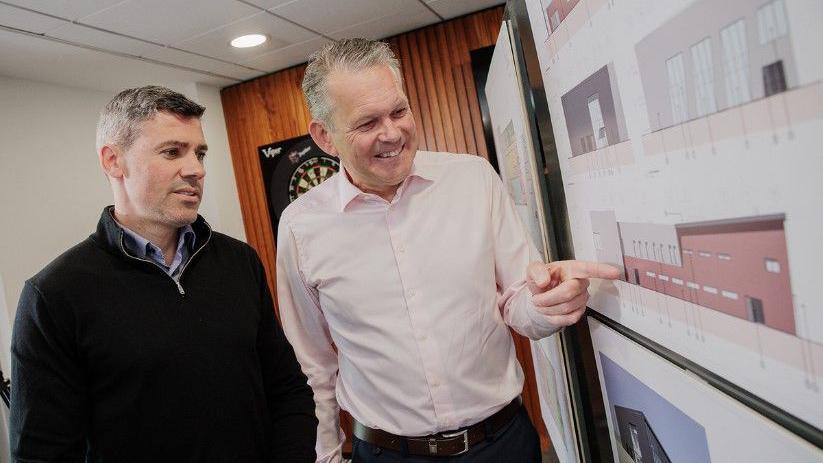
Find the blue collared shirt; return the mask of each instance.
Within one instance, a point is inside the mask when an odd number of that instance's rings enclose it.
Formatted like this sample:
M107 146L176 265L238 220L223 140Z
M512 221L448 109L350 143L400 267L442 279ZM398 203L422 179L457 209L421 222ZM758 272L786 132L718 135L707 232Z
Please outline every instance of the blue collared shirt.
M161 249L140 235L119 223L117 224L124 230L124 244L127 250L137 258L150 260L158 265L170 276L177 282L179 282L180 272L191 256L195 241L195 234L193 229L190 224L179 229L178 241L175 255L170 265L165 265L165 258Z

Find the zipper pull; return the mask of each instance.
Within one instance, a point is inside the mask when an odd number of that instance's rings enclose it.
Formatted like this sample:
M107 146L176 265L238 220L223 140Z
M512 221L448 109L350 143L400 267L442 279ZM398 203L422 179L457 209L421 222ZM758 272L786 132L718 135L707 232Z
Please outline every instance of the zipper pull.
M178 290L180 294L181 295L185 295L185 291L181 284L180 285L179 281L175 280Z

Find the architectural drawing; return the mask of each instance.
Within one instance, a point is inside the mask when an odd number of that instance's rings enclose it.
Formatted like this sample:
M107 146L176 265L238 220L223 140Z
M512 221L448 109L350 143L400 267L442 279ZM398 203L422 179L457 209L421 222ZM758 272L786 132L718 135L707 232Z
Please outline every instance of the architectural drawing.
M543 32L542 42L550 62L554 62L561 50L569 44L577 33L587 25L590 18L600 10L608 5L612 0L533 0L540 11L538 17L541 17ZM545 69L549 68L552 63L545 63Z
M626 463L667 461L692 463L721 462L772 463L803 463L821 461L823 450L803 440L697 378L692 374L621 335L609 327L590 317L588 321L595 353L615 462Z
M698 364L803 421L823 430L823 408L808 405L823 403L823 318L818 267L823 258L823 247L818 245L823 216L820 212L823 195L821 141L823 130L823 61L821 57L823 2L786 0L660 0L640 2L580 0L549 36L544 25L546 2L527 0L565 195L575 258L615 263L625 269L623 281L592 283L590 308ZM625 126L625 135L614 142L603 92L591 91L574 94L575 109L570 110L572 92L604 66Z
M594 244L599 260L621 264L625 270L625 279L630 283L755 323L762 324L793 335L797 332L792 298L783 215L749 217L703 222L666 225L616 222L611 211L599 211L591 213Z
M579 2L581 0L543 0L543 6L547 23L548 30L550 34L558 30L562 21L566 19L569 14Z
M615 406L615 414L622 446L634 463L671 463L671 461L642 411L619 406Z
M710 0L702 0L695 3L645 37L635 46L646 102L650 127L652 132L780 93L797 85L797 75L784 0L757 2L749 0L731 0L718 3Z
M621 448L617 454L628 456L628 461L635 463L666 463L683 461L702 463L711 461L705 428L693 418L667 400L636 377L627 371L603 352L599 352L599 364L610 411L614 437Z
M693 153L708 146L710 153L730 153L718 146L725 142L736 143L744 148L750 148L750 138L762 133L771 134L772 142L777 143L780 138L792 142L796 137L795 132L798 125L823 119L823 83L818 82L809 85L787 89L786 91L693 119L683 123L651 132L641 136L645 155L679 152Z
M598 70L564 95L561 99L570 143L573 157L577 156L614 145L627 139L626 126L612 64L608 64Z
M517 146L517 141L513 123L510 119L498 135L502 149L502 162L506 164L501 173L505 171L504 182L508 187L509 192L513 200L516 205L527 205L526 195L527 189L521 166L521 155Z

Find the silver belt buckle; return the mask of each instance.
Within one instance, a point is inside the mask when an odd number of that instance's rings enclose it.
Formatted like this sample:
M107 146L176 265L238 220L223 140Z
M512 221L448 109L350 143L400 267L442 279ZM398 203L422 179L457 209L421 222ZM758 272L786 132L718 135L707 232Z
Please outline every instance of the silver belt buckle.
M437 440L434 438L429 438L428 441L428 445L430 454L435 455L437 454L438 450Z
M464 447L462 451L454 454L451 456L456 456L461 455L469 451L468 434L468 429L463 429L465 430L453 433L446 434L446 433L440 434L445 438L450 439L462 435Z

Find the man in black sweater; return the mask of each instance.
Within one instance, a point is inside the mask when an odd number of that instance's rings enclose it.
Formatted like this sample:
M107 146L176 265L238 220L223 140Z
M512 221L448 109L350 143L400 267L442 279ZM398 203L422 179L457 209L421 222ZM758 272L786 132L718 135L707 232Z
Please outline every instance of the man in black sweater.
M272 300L259 258L248 245L213 231L197 213L203 190L206 146L200 120L205 108L170 90L154 86L122 91L102 111L97 132L97 153L114 195L114 205L105 208L95 233L60 256L26 283L17 310L12 343L12 389L10 427L11 455L15 462L313 462L317 422L311 390L274 315Z

